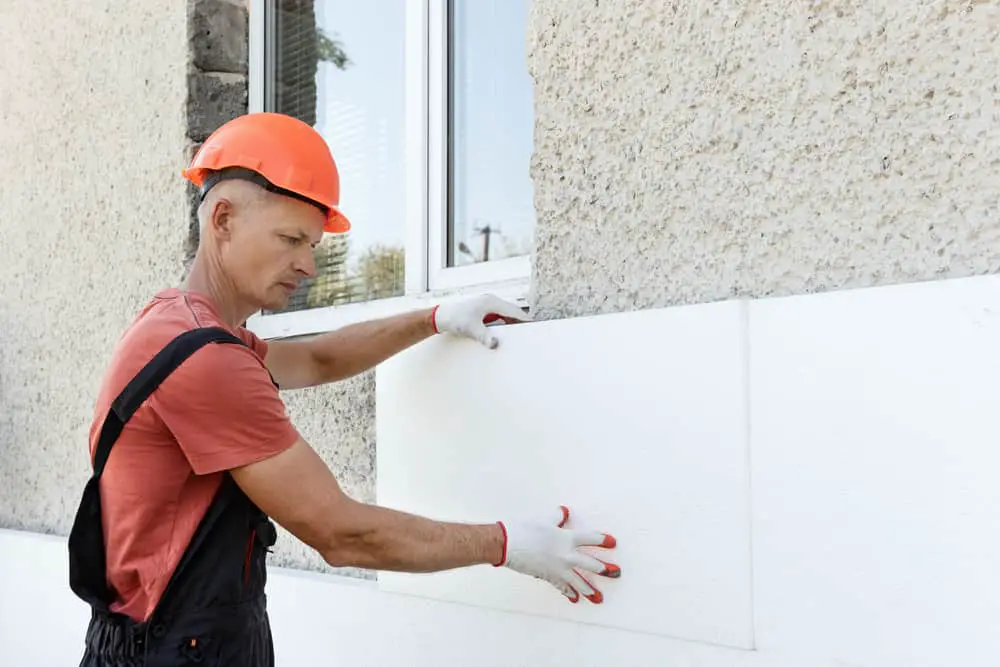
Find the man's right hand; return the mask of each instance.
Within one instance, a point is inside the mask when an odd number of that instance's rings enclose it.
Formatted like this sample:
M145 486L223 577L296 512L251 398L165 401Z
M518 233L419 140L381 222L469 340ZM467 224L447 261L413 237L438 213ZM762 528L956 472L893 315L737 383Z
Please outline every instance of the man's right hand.
M573 603L577 603L582 595L595 604L603 602L603 595L582 572L586 572L609 578L619 578L622 570L615 564L605 562L581 551L580 547L614 548L617 542L612 536L599 532L564 529L569 516L569 509L563 506L556 510L549 522L523 522L517 523L499 522L505 533L504 556L496 566L504 566L523 574L535 577L550 583Z

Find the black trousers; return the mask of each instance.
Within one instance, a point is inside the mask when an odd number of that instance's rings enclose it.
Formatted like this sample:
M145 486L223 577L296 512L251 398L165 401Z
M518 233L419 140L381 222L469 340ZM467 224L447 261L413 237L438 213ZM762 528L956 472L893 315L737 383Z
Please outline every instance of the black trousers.
M169 625L158 623L137 624L130 619L113 614L94 613L87 631L86 644L80 667L182 667L199 665L205 667L270 667L274 665L273 645L264 600L253 600L228 610L216 609L204 612L188 611Z

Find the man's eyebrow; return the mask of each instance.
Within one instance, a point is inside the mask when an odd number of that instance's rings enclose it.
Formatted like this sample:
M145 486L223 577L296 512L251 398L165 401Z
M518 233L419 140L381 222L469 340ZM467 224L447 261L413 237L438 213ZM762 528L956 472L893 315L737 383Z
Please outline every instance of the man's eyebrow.
M309 235L305 232L301 230L287 229L281 232L286 235L297 239L301 241L310 241Z
M322 239L314 240L311 239L308 233L300 230L297 234L297 238L302 241L308 242L311 246L315 247L319 244Z

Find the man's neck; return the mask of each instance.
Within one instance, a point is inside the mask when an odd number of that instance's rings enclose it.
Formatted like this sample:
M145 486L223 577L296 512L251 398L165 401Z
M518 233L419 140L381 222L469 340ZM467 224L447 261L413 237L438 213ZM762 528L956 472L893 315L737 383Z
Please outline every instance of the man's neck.
M218 310L221 317L226 324L234 328L242 326L246 321L257 309L247 305L237 296L236 292L220 271L213 271L201 257L196 257L188 276L181 286L183 290L204 295L211 299Z

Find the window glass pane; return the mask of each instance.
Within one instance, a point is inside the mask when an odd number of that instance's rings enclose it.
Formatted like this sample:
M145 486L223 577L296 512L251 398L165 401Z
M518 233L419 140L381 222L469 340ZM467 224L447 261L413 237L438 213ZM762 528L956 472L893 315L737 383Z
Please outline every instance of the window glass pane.
M316 251L317 278L304 281L285 310L299 310L403 295L404 283L404 107L405 0L379 0L370 3L353 0L275 0L273 52L269 54L273 71L270 109L292 115L314 126L329 143L341 175L341 208L352 223L352 230L344 235L327 235Z
M451 208L449 238L449 267L529 254L532 248L535 218L529 169L533 142L533 115L532 82L527 70L525 38L529 0L450 0L451 30Z

